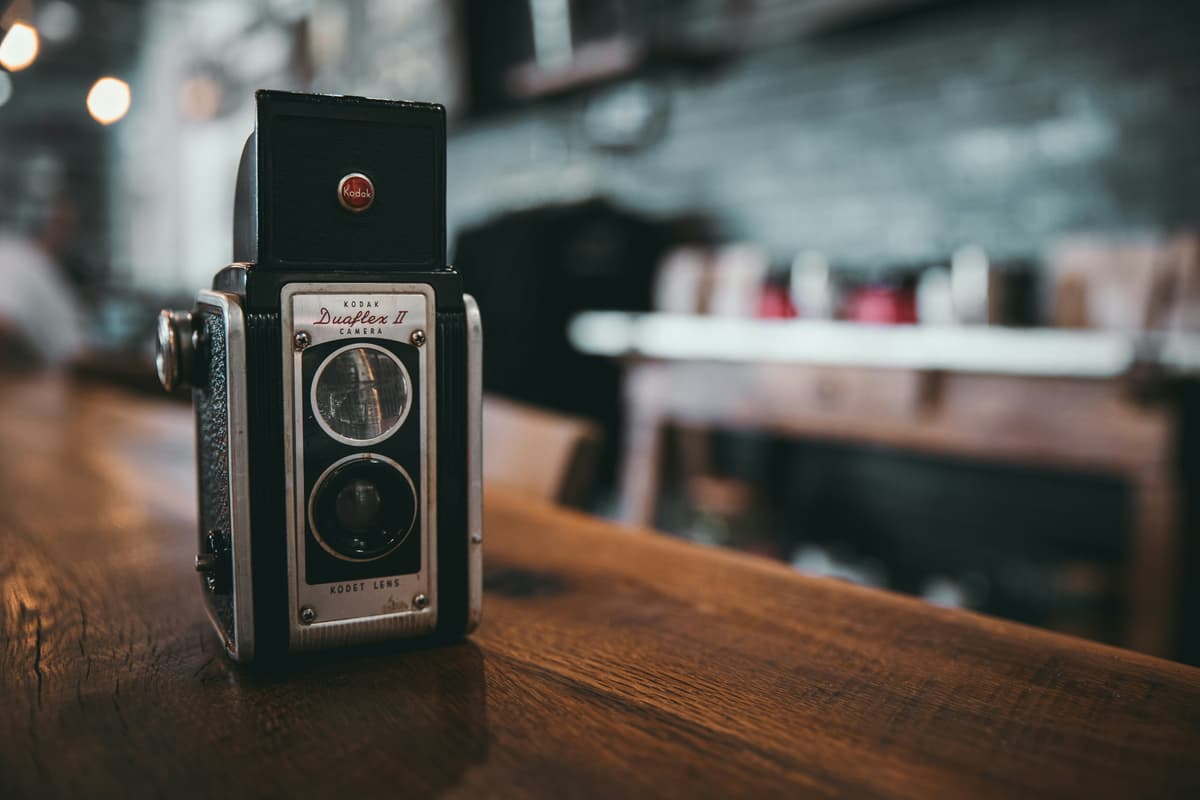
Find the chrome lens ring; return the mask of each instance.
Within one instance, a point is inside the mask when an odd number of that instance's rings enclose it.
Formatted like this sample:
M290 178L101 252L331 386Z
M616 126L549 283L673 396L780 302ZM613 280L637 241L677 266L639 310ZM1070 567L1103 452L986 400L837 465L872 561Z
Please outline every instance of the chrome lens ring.
M415 485L407 471L395 461L379 454L361 453L340 459L325 470L314 484L306 507L309 526L316 540L327 553L341 560L362 563L383 558L395 551L409 536L415 525L419 503Z
M315 419L324 432L336 441L355 447L369 446L386 440L403 425L413 405L412 383L408 370L393 352L377 344L357 342L340 348L329 355L317 369L312 382L310 400Z

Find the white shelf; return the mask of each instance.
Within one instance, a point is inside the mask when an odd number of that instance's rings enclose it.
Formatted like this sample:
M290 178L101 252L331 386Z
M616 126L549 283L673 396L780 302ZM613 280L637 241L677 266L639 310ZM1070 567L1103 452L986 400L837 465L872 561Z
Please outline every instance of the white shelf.
M583 353L613 357L634 356L660 359L811 364L1049 376L1102 378L1121 376L1138 362L1154 363L1174 373L1200 373L1200 337L1193 335L1141 334L1040 328L1026 329L979 326L882 325L812 320L764 320L652 313L587 312L574 317L567 331L571 343Z

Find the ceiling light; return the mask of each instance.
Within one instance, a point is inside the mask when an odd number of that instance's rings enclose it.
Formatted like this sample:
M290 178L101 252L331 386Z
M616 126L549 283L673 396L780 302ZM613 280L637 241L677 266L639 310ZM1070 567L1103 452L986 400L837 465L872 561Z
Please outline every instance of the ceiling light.
M39 40L37 30L30 25L18 22L13 24L0 42L0 65L9 71L14 72L24 69L31 65L38 55L39 47Z
M131 102L131 93L128 84L124 81L111 77L102 77L94 83L87 96L86 104L89 112L94 119L104 125L108 125L121 119L129 110Z

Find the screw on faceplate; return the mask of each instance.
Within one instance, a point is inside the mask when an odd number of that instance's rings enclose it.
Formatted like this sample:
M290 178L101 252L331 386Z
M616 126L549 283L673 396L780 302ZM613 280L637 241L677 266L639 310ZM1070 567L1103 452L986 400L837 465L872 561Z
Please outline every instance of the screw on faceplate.
M420 347L424 345L426 341L426 336L423 330L414 330L410 338L413 345Z
M412 602L414 608L418 610L422 610L428 607L429 603L428 599L425 594L419 594L415 595Z
M302 331L295 334L294 339L294 347L296 351L301 351L307 348L311 343L311 336L306 332Z
M483 537L481 533L476 532L471 534L470 539L471 543L476 544L481 544L483 540Z
M315 610L310 606L304 606L300 612L300 619L305 625L312 624L315 620L317 615Z

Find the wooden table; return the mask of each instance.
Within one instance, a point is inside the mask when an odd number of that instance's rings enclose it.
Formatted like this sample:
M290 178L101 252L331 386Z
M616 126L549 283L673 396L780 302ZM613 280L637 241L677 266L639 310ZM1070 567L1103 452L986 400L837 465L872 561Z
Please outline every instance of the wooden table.
M620 488L623 520L640 526L654 523L662 475L664 431L669 427L758 429L790 437L864 444L998 463L1044 466L1117 477L1130 487L1133 501L1125 646L1155 655L1173 656L1181 554L1180 491L1177 467L1178 410L1173 403L1143 403L1131 377L1141 369L1140 356L1162 375L1193 374L1199 367L1200 337L1159 337L1067 330L920 326L871 326L842 322L761 320L591 311L576 318L571 331L574 344L587 353L625 358L624 388L626 408Z
M1200 670L837 582L800 577L782 566L650 534L620 535L613 525L496 491L487 495L485 624L468 643L437 650L382 649L322 655L270 674L237 667L223 657L204 617L191 570L194 499L191 418L187 408L104 389L45 380L0 384L0 764L0 797L192 797L568 796L1200 797Z

